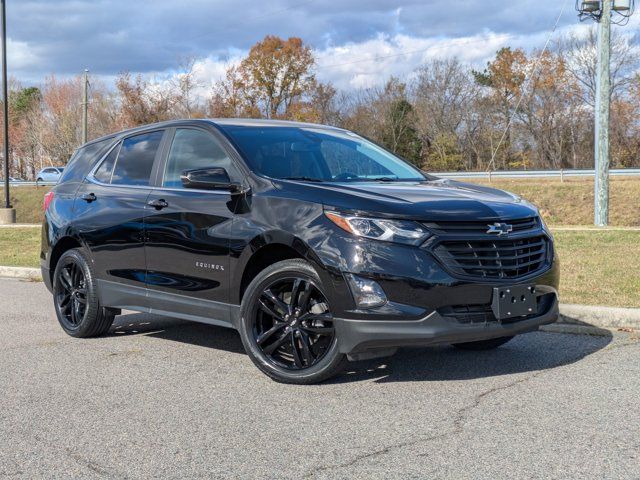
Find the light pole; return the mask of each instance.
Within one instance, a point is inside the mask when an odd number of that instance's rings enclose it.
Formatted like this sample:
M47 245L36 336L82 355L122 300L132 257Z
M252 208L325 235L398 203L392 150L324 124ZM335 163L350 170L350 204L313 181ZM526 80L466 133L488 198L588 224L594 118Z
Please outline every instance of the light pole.
M88 134L88 82L89 84L88 77L89 69L84 69L83 86L82 112L82 144L85 144L87 142Z
M634 6L634 0L577 0L576 5L581 20L588 18L594 19L598 24L596 97L595 102L595 146L594 151L595 163L594 222L596 226L605 227L608 223L609 197L609 164L610 160L609 139L611 84L610 72L611 28L612 23L622 24L626 23L633 12ZM615 14L615 21L611 16Z
M15 223L15 211L12 207L10 202L9 167L9 162L8 111L8 83L7 76L6 21L6 13L5 0L1 0L1 9L2 19L1 24L2 46L2 90L3 112L4 155L4 191L5 195L4 208L0 209L0 224L4 224Z

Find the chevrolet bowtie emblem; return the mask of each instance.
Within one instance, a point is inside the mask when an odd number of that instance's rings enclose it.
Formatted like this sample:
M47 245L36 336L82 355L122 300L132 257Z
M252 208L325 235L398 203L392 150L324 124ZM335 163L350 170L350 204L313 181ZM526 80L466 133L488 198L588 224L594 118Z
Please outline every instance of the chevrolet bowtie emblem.
M492 234L496 234L499 236L507 235L513 231L513 226L509 224L496 222L496 223L488 225L489 229L485 233Z

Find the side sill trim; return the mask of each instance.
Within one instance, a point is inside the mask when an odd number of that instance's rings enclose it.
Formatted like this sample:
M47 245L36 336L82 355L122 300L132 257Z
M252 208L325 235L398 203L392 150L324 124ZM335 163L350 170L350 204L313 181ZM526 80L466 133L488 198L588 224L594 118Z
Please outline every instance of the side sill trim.
M194 298L173 293L156 291L143 287L104 280L97 280L101 304L106 307L150 313L236 329L240 316L240 306L208 300Z

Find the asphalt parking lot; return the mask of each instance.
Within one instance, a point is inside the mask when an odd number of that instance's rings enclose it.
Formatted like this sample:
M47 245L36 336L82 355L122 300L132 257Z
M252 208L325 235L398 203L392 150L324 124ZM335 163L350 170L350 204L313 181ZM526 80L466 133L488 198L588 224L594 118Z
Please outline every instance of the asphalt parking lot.
M461 352L448 347L403 350L391 359L357 363L345 374L331 382L311 387L277 385L259 372L243 352L239 336L230 330L140 314L120 315L109 337L80 341L66 336L56 322L49 294L42 284L0 279L0 476L12 478L517 478L640 478L640 343L633 334L617 333L610 337L540 333L527 334L493 352Z

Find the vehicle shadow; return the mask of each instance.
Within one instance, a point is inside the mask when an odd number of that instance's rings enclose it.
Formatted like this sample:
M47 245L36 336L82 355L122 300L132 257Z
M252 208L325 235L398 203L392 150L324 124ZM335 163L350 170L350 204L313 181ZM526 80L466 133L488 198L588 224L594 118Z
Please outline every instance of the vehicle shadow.
M464 351L448 346L403 348L391 357L350 363L344 373L327 382L334 384L363 381L388 382L441 381L466 380L545 370L573 363L606 347L614 339L609 332L604 331L599 336L536 332L519 336L496 350L486 351ZM143 335L159 339L186 343L203 347L245 354L238 332L230 329L154 315L134 313L116 317L110 336Z
M172 341L185 343L202 347L222 350L234 353L245 353L238 333L232 329L155 315L139 313L131 313L117 316L110 332L110 336L144 335L149 337Z
M497 349L488 351L467 351L448 346L400 349L394 356L382 359L352 363L342 376L334 379L333 383L373 380L381 382L440 381L465 380L547 370L576 362L606 347L613 339L611 333L597 336L536 332L519 336Z

